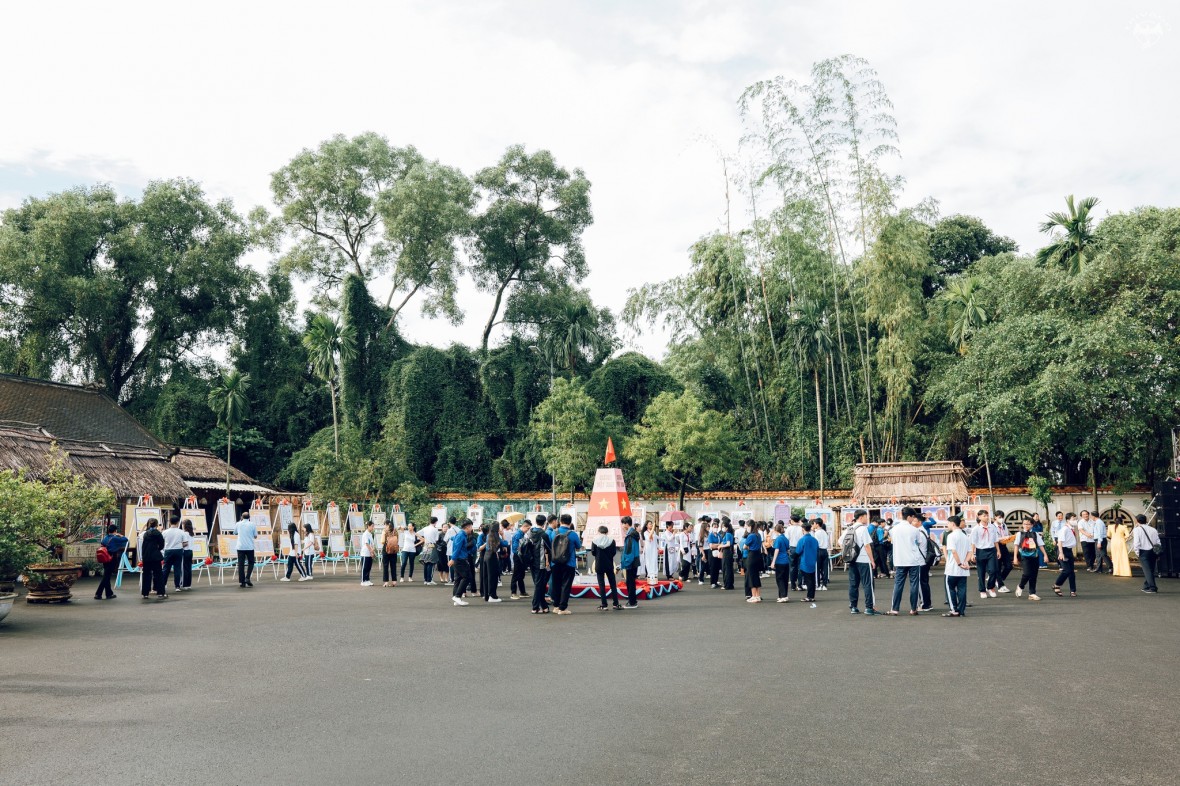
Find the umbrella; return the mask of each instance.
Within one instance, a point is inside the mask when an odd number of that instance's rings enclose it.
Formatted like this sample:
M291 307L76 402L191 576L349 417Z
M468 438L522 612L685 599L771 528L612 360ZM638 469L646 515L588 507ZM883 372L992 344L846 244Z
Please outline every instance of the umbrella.
M683 511L675 510L677 511L665 511L660 514L660 521L663 522L686 521L690 521L691 517Z
M526 514L521 512L510 512L499 517L499 521L507 521L511 524L517 523L526 517Z

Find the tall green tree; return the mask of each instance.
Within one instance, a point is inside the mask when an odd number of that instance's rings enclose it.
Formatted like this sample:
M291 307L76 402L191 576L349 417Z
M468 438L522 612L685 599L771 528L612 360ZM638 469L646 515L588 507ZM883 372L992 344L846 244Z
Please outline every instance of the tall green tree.
M621 452L632 469L632 485L637 491L648 492L673 486L678 488L678 505L683 510L685 489L690 485L703 489L714 488L737 480L742 465L741 446L733 418L728 414L705 409L691 391L676 395L666 392L656 396Z
M228 201L209 202L198 184L187 180L150 182L139 201L120 200L110 187L77 188L41 199L28 199L21 207L6 211L0 224L0 276L4 306L0 311L0 333L16 343L13 371L34 376L60 376L97 382L115 399L124 402L187 355L223 342L241 315L258 278L241 260L254 240L251 228Z
M1010 238L997 235L977 217L965 215L952 215L941 219L932 227L929 237L930 254L938 273L933 289L940 289L944 282L964 272L969 266L983 257L1016 252L1019 246Z
M972 335L988 321L988 313L980 295L980 280L976 277L967 276L952 279L940 297L946 307L948 327L948 339L961 355L966 354L968 341Z
M546 468L553 478L556 490L569 492L571 496L578 489L589 489L606 439L601 412L580 382L560 378L555 380L551 394L533 411L529 428L530 438L541 454Z
M329 316L323 313L312 316L302 340L308 353L312 373L327 385L332 408L332 423L334 439L334 456L340 459L339 419L337 405L337 382L341 377L340 365L344 359L350 359L354 356L356 343L355 333L350 326L344 326Z
M582 233L592 222L589 194L590 184L580 169L570 171L557 165L551 153L542 150L529 155L522 145L511 146L496 165L481 171L474 177L484 205L473 221L472 273L478 288L494 296L493 307L482 332L481 350L486 356L492 330L498 324L502 309L516 297L550 288L562 282L579 282L586 274L587 269L582 243Z
M240 429L246 417L248 402L246 392L250 386L250 376L236 370L232 370L223 374L210 390L208 398L209 407L216 413L218 426L225 429L227 433L226 454L226 497L230 495L232 441L234 431Z
M1052 235L1054 241L1037 252L1037 261L1043 264L1057 265L1075 275L1081 271L1090 255L1095 238L1091 212L1098 203L1098 199L1094 197L1083 198L1075 207L1074 195L1066 196L1067 212L1051 212L1040 227L1041 231Z
M362 442L370 442L379 437L386 373L402 346L401 338L388 324L387 310L374 302L364 282L357 276L350 274L345 278L342 321L352 338L352 350L341 356L342 382L342 398L346 416L360 431Z
M830 324L827 316L815 301L803 300L796 303L787 326L792 353L798 366L811 374L814 390L817 433L820 499L824 498L825 484L825 467L823 406L820 390L820 373L824 370L835 345Z

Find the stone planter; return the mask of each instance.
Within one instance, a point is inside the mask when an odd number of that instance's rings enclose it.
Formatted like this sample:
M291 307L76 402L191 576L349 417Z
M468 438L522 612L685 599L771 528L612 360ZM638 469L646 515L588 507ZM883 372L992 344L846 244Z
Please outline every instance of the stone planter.
M70 588L79 576L80 566L68 563L52 564L30 565L25 572L27 592L26 603L60 603L69 602L71 595Z
M0 622L2 622L10 612L17 596L15 593L5 593L0 595Z

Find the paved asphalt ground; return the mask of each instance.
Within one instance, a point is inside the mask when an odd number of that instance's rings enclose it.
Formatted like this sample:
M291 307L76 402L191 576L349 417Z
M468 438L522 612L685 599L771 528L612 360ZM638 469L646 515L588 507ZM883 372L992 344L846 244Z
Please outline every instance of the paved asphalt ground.
M246 591L230 583L144 603L130 585L113 601L93 602L94 579L79 581L72 604L59 607L16 606L0 630L0 784L449 784L733 783L878 784L1177 784L1180 776L1180 582L1163 580L1158 597L1139 593L1140 580L1080 575L1079 599L977 599L965 619L850 616L841 573L813 610L801 602L745 604L741 593L696 586L629 611L599 613L591 600L573 601L571 617L531 616L524 602L452 608L447 587L362 588L342 574L304 583L277 583L268 576Z

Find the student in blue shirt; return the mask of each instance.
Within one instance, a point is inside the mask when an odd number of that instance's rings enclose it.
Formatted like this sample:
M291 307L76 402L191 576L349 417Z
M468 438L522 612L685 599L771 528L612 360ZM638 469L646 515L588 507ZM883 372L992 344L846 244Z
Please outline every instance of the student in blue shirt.
M799 555L799 566L800 572L803 576L803 581L806 592L806 601L811 604L810 608L815 608L816 573L818 550L818 540L811 534L812 522L803 522L805 533L798 543L796 549Z
M705 525L710 526L710 532L706 540L708 565L711 588L719 588L719 575L721 568L721 561L719 549L722 541L721 533L719 524L710 524L707 520Z
M95 600L110 599L117 597L112 588L112 579L116 577L123 554L126 550L129 543L128 539L118 533L118 524L109 524L100 545L106 548L109 555L109 560L103 564L103 576L95 595Z
M577 552L581 547L581 539L573 528L571 515L563 514L559 518L560 523L553 536L554 557L553 572L553 600L557 608L555 613L559 615L568 615L572 613L567 609L575 573ZM562 548L563 538L566 542L567 557L559 564L558 555Z
M463 519L461 531L451 540L448 564L451 569L454 580L453 603L457 606L467 606L468 602L463 599L464 593L473 588L469 558L469 538L474 523L469 519Z
M753 526L744 539L742 545L742 550L745 557L745 589L748 603L761 603L762 541L762 537L757 528Z
M728 519L723 517L720 548L722 564L722 577L723 589L729 591L734 590L734 556L735 536L732 524Z
M637 607L637 577L640 559L640 538L638 532L633 526L631 517L625 516L620 519L623 527L623 549L620 561L620 567L625 571L625 583L628 601L623 608L633 609Z
M777 603L789 603L789 572L790 566L789 541L784 531L785 527L781 520L774 525L775 536L772 543L772 563L778 592Z
M525 586L525 575L527 567L519 556L519 548L529 524L528 519L523 519L511 537L512 575L510 593L510 598L514 600L530 596ZM543 526L545 514L537 514L538 526Z

